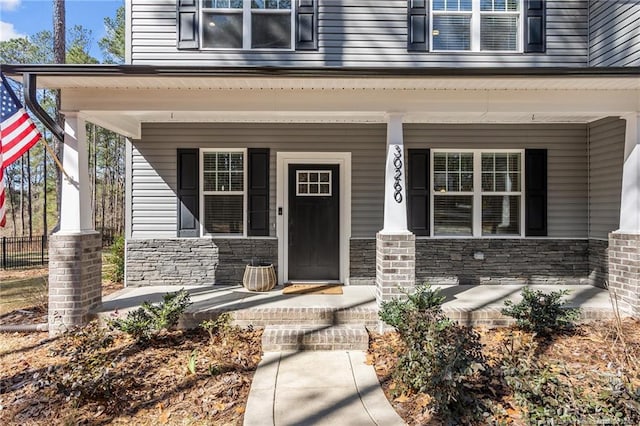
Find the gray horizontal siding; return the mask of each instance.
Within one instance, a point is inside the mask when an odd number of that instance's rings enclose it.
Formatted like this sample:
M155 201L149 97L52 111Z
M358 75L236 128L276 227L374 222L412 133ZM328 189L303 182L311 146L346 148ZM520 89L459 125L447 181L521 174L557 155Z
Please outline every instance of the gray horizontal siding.
M146 238L150 237L165 238L176 236L176 148L271 148L270 184L271 236L275 235L276 173L276 155L277 151L316 152L341 152L348 151L352 153L352 237L372 237L382 226L383 195L379 188L383 187L386 134L386 126L380 125L265 124L221 124L191 123L182 125L170 124L144 124L142 140L134 141L132 180L132 238Z
M621 192L622 184L622 172L624 153L625 129L625 121L617 118L608 118L588 124L589 138L589 238L608 239L608 233L617 230L619 226Z
M640 0L592 0L589 13L590 30L589 35L589 60L591 66L640 66Z
M540 148L548 150L548 236L562 238L587 238L587 139L586 126L577 124L495 125L423 125L413 124L405 126L405 143L408 148L458 149L513 149Z
M407 0L319 0L318 31L319 51L268 51L262 52L177 50L175 41L176 23L175 0L132 0L131 13L131 56L133 64L176 65L203 64L225 66L243 65L304 66L394 66L443 67L467 66L471 67L506 66L586 66L588 49L588 0L548 0L547 5L547 50L545 54L425 53L407 52Z
M271 191L271 235L275 235L276 179L276 151L301 151L352 152L352 238L373 238L383 223L383 191L386 127L378 124L343 125L317 124L222 124L190 123L186 124L144 124L143 139L134 143L132 162L132 238L167 238L176 236L176 148L192 148L267 147L271 149L270 185ZM405 140L408 148L494 148L498 149L545 148L549 150L549 237L587 238L587 131L584 125L425 125L412 124L405 127Z

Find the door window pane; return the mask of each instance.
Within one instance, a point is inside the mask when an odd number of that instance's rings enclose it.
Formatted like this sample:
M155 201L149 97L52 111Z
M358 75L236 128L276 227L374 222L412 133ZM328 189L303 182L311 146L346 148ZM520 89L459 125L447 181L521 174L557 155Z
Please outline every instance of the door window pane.
M298 170L296 173L296 187L297 189L296 196L307 196L311 195L316 196L331 196L332 194L331 171L312 171Z

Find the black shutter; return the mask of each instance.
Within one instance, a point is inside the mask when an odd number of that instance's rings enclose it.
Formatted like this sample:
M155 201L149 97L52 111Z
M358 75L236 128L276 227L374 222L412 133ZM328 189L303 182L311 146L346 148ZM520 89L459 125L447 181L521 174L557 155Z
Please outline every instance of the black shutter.
M409 230L419 236L430 236L430 149L410 149L408 152L408 201L407 205L408 209L408 218Z
M428 4L428 0L408 0L408 8L407 6L408 17L407 26L408 30L407 51L428 51L429 35L429 23L427 10Z
M525 149L525 236L547 236L547 149Z
M199 149L177 149L177 213L178 217L177 224L177 233L178 237L199 237L200 232L199 227Z
M318 50L318 45L317 22L318 17L317 6L318 0L299 0L297 9L296 10L296 17L295 21L296 25L296 50Z
M546 9L544 0L524 0L525 9L524 32L525 36L524 51L528 53L544 53L546 49L546 24L545 13Z
M248 149L248 236L269 236L269 162L270 158L269 149L256 149Z
M199 19L198 6L199 0L177 0L177 11L176 20L177 30L176 34L177 38L177 49L197 49L199 46Z

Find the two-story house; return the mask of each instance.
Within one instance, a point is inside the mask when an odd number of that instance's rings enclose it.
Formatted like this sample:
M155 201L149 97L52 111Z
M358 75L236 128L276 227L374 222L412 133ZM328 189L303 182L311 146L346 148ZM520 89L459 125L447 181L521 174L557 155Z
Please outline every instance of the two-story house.
M126 285L239 283L246 263L253 258L276 265L279 283L320 281L379 286L379 299L412 282L482 284L539 283L587 283L615 288L628 310L640 310L640 0L126 0L126 66L11 66L8 74L30 78L32 86L61 88L66 119L65 164L77 157L79 173L86 171L84 119L127 135ZM78 233L93 228L84 212L62 221L62 233ZM88 182L81 176L79 185L65 184L67 205L82 205Z

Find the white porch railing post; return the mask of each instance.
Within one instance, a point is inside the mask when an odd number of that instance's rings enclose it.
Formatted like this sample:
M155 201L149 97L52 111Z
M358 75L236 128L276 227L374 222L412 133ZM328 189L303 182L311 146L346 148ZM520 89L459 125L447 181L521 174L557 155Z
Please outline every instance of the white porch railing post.
M101 304L101 238L99 233L94 230L89 189L88 160L85 121L76 114L68 112L65 117L65 131L62 164L69 177L63 177L61 192L60 229L49 238L49 308L48 319L50 335L55 335L72 327L85 324L90 319L90 310Z
M623 117L626 121L626 128L620 211L620 226L618 230L609 234L608 265L608 275L609 291L615 294L622 309L635 316L640 315L640 114L636 112Z
M415 236L407 229L406 164L403 139L403 114L388 114L387 129L387 155L385 168L384 227L377 235L376 248L376 299L379 307L385 301L397 297L402 297L405 291L410 291L415 285Z

